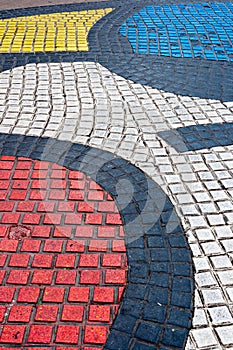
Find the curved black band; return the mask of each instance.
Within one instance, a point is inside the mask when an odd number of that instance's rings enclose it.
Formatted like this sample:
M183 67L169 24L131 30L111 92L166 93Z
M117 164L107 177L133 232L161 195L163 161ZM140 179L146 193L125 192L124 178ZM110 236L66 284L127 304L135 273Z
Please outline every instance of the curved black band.
M141 350L158 349L184 349L191 323L193 308L193 296L194 288L191 252L173 206L168 198L158 185L140 170L125 160L108 152L77 144L52 139L15 135L0 134L0 155L19 156L58 163L70 169L82 171L91 177L113 196L117 203L125 227L128 262L129 268L127 286L119 312L115 320L104 349L118 350L135 349Z

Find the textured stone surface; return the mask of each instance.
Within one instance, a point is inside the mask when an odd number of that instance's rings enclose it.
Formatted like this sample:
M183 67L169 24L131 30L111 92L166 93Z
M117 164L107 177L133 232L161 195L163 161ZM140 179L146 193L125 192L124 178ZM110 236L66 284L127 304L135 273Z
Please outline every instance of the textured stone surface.
M138 167L162 188L173 204L182 222L185 233L192 251L196 274L195 310L193 324L186 347L188 349L224 349L232 347L232 306L233 298L232 235L233 209L232 174L232 126L233 116L232 63L210 62L201 59L167 58L157 57L153 64L147 55L134 55L128 42L118 35L118 28L128 18L147 4L138 2L126 7L110 2L103 6L117 7L116 11L97 23L89 33L90 52L73 54L5 55L1 62L0 96L2 145L6 154L28 156L37 158L49 154L48 149L40 144L38 150L30 144L40 136L60 140L65 147L69 142L86 145L110 152L125 159ZM179 322L175 335L168 326L161 339L159 326L155 327L151 320L155 317L162 323L165 315L157 309L156 303L167 303L166 294L157 293L169 285L164 265L168 258L160 240L148 237L148 247L160 250L159 256L151 254L151 283L157 286L148 295L149 307L141 314L144 321L140 321L134 329L136 336L133 343L129 343L138 309L133 310L127 298L106 347L115 350L119 341L123 348L148 349L153 348L152 343L161 340L164 348L174 347L181 348L185 346L178 341L186 338L189 318L180 315L180 308L190 308L190 300L183 294L179 296L181 284L187 294L191 292L189 283L175 278L172 285L176 292L170 300L174 306L167 314L168 322ZM131 275L137 285L137 302L143 301L145 295L142 285L143 277L147 271L144 254L140 253L140 266L136 266ZM182 262L187 261L187 254L174 252L174 274L190 277L190 270L183 267ZM163 213L162 220L168 219L164 200L156 196L152 187L149 198L157 198L158 211ZM154 219L154 212L149 205L144 210L143 225L151 225ZM183 247L182 237L169 241L169 247ZM13 16L33 15L39 11L34 9L29 11L15 11ZM145 248L144 242L139 240L132 247L137 254ZM129 206L127 212L121 212L130 223L135 214ZM49 157L61 157L64 150L60 145ZM43 13L64 11L64 7L43 9ZM120 177L123 170L110 166L115 177ZM5 207L8 219L14 223L15 218L10 215L11 207ZM130 190L130 185L121 178L122 188ZM135 293L135 288L128 287L129 300ZM81 152L78 144L77 149L72 151L73 157ZM140 184L142 173L133 175ZM33 138L23 139L18 135L27 135ZM140 201L144 198L141 192L136 198ZM9 13L2 13L2 18L9 17ZM15 251L13 243L8 250ZM124 201L117 204L124 208ZM81 166L77 159L76 167ZM135 227L129 227L134 233ZM122 313L128 317L122 319ZM106 179L107 186L112 187ZM9 133L12 137L4 137ZM87 159L92 161L95 156ZM70 11L75 11L71 5ZM164 5L164 1L157 4Z

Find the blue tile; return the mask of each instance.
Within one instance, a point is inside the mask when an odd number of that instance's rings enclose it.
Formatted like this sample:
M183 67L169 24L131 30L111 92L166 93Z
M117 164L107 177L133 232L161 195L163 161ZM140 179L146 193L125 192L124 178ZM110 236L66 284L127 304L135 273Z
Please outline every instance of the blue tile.
M232 53L233 39L232 29L233 15L233 7L231 3L211 3L207 5L203 3L201 4L177 5L155 6L148 6L126 20L121 26L119 31L121 35L127 37L132 46L134 52L141 54L155 54L168 57L194 57L198 59L202 59L222 61L232 61L232 57L228 57ZM181 48L174 50L174 38L179 38L181 42ZM150 38L156 39L156 45L151 45ZM183 42L190 43L194 43L193 48L189 45L183 46ZM135 27L130 33L132 22ZM205 51L208 45L208 52Z

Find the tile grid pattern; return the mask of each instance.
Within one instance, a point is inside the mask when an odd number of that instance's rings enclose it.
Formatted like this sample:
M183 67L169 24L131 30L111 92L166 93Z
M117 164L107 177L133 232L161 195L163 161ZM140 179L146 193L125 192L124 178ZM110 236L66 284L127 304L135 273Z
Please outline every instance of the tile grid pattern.
M87 35L92 27L98 20L113 10L107 8L105 9L58 13L12 18L0 20L0 53L21 53L41 52L84 51L88 51Z
M26 158L0 157L1 191L0 216L0 267L0 320L2 324L0 343L4 346L18 344L23 348L28 344L43 344L53 346L64 344L73 346L78 345L88 349L88 344L94 348L105 344L109 330L117 311L126 283L127 261L125 251L124 232L118 210L111 196L93 181L82 173L77 171L69 171L65 168L52 163L35 161ZM20 240L8 238L21 230L28 230L30 238Z
M18 91L24 91L21 96L22 105L15 107L13 102L17 95L17 89L12 78L13 90L10 96L4 96L4 112L1 127L2 132L52 137L62 140L69 140L108 150L133 162L159 183L172 200L179 213L186 231L193 254L196 268L196 308L194 320L194 328L191 332L190 348L202 348L203 344L207 346L218 346L220 340L223 348L231 345L230 335L232 326L232 282L230 277L233 272L232 265L232 252L231 209L232 205L231 186L231 146L193 152L178 153L159 137L155 133L162 131L195 124L200 125L221 122L232 122L232 104L218 101L178 96L127 81L95 63L64 63L61 67L55 64L29 65L25 68L17 68L12 72L16 80L18 75L25 74L25 83L18 82ZM43 94L51 88L52 96L47 95L47 106L39 107L40 85L35 82L40 80L40 73L43 78ZM34 89L35 97L28 100L26 77L30 70L30 90ZM0 83L7 84L10 72L4 72ZM60 94L59 103L54 103L53 93ZM216 306L212 295L218 295L220 304ZM32 106L24 106L24 99ZM54 109L48 117L51 104ZM75 76L82 77L82 81L76 80ZM83 107L80 111L80 98ZM46 86L44 76L48 77ZM66 91L66 100L62 92ZM63 86L59 82L63 78ZM218 315L212 320L213 315Z
M188 236L197 272L196 277L197 292L195 317L187 348L192 349L213 348L232 349L232 318L232 250L231 209L232 203L231 186L231 171L232 147L228 146L198 151L186 151L183 155L178 153L159 137L155 136L156 132L185 126L227 122L232 122L233 106L232 102L223 103L218 100L211 100L181 96L135 84L111 73L97 64L87 63L64 64L61 66L55 64L47 65L29 65L25 68L18 68L12 71L17 80L11 88L13 92L10 105L5 101L3 107L2 132L49 136L95 146L112 152L132 161L162 186L178 209ZM43 71L42 75L47 76L47 83L42 82L39 91L36 83L29 84L25 81L28 91L32 86L36 97L43 84L48 89L59 92L61 97L57 109L51 108L56 103L49 98L44 109L34 104L33 99L28 98L31 109L14 106L15 94L21 93L19 76L27 70L37 76L39 70ZM75 124L75 131L71 134L69 130L74 128L71 120L67 122L67 116L72 109L62 111L66 102L59 80L67 81L67 92L78 83L70 76L80 70L81 74L77 90L83 87L83 109L75 102L75 110L79 117ZM97 84L96 95L100 100L107 95L110 102L102 109L93 103L92 92ZM5 85L9 86L9 72L2 73L3 81L2 98L5 100ZM50 114L50 122L53 113L53 122L47 125L46 113ZM143 66L142 73L138 73L139 81L143 81ZM58 114L63 125L55 122ZM76 98L77 94L70 91L68 95ZM213 301L213 295L218 302L217 307ZM53 76L53 82L48 82L48 77ZM110 121L106 132L106 120ZM19 124L22 115L23 123ZM94 113L89 112L93 107Z
M233 51L232 44L233 40L232 31L233 9L232 3L228 2L224 3L205 3L158 6L148 6L143 9L126 20L126 21L120 28L120 33L129 40L134 52L138 54L152 54L171 57L198 58L203 58L208 60L233 61Z

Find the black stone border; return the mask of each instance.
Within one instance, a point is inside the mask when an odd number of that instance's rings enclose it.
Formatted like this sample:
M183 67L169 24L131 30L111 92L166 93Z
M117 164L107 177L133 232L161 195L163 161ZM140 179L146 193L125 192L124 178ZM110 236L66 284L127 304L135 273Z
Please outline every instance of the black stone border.
M184 349L191 326L193 307L194 285L194 274L191 253L182 228L173 206L169 199L159 186L140 170L127 161L108 152L82 145L53 139L29 136L0 134L0 155L18 156L45 161L55 162L72 170L79 170L88 175L113 196L116 202L124 224L126 235L125 239L126 243L129 270L126 290L120 308L109 335L104 350L121 350L132 349L136 350L169 349Z
M205 59L173 58L154 55L138 55L133 53L129 42L118 33L119 27L126 19L147 5L191 4L204 2L199 0L145 0L116 1L63 5L45 6L32 8L0 11L0 18L4 19L14 17L57 12L114 7L115 10L98 21L92 28L89 33L88 39L90 50L89 52L71 52L19 54L1 54L0 63L0 71L6 70L29 63L38 63L87 61L98 62L111 71L135 82L177 94L199 97L209 99L217 99L223 101L233 101L233 87L232 83L233 69L233 63L216 61L209 61ZM215 0L208 3L219 2L226 2L222 0L218 1Z

